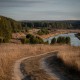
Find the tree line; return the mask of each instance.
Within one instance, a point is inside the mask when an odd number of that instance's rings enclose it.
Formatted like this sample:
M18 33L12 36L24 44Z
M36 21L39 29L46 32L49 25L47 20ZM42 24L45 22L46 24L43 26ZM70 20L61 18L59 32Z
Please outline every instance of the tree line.
M80 21L74 20L70 21L72 20L65 20L63 21L21 21L21 23L23 27L36 28L44 28L45 27L51 29L80 29Z
M60 36L57 38L54 37L51 41L51 44L56 44L54 43L63 44L70 44L71 39L69 38L71 37L66 37Z

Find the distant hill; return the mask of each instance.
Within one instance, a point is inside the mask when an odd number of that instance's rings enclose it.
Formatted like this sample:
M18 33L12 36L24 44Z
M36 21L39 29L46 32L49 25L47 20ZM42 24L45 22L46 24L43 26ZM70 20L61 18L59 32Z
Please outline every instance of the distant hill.
M52 20L48 20L36 21L38 20L34 21L30 21L26 20L28 21L25 20L23 21L21 21L23 27L30 27L41 28L46 27L52 29L80 29L80 20L68 20L58 21Z
M0 16L0 42L8 42L11 37L12 32L17 32L21 30L22 28L21 23L10 18L4 17L5 16Z

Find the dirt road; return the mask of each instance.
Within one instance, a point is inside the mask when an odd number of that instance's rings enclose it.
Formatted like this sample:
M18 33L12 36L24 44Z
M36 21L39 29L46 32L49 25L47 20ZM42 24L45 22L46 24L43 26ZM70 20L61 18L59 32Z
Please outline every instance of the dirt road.
M48 55L48 54L56 52L57 51L52 51L54 52L50 52L38 55L34 56L26 57L16 61L14 67L14 68L13 72L14 70L12 80L24 80L25 76L22 72L21 69L22 69L21 66L21 62L25 60L26 60L37 57L42 56ZM27 80L27 79L26 78L26 80Z

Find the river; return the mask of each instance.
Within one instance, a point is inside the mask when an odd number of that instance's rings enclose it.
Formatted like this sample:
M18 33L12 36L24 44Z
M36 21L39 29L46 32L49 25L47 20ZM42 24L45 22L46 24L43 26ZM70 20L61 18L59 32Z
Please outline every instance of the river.
M70 37L71 41L71 44L70 42L71 46L80 46L80 40L74 35L77 33L69 33L65 34L60 34L56 36L50 37L46 39L44 39L44 42L48 41L50 45L52 39L55 37L56 38L58 38L60 36L68 37L66 36Z

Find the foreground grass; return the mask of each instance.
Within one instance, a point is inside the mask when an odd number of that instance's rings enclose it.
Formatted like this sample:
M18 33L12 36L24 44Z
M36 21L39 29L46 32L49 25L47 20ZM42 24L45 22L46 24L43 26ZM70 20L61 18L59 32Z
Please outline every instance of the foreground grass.
M36 55L47 52L57 50L61 53L60 54L59 56L64 59L64 61L68 64L74 65L74 61L77 65L75 66L77 66L79 70L80 66L80 63L79 65L80 59L80 47L73 47L66 45L60 45L62 46L58 45L53 45L55 46L51 45L42 45L44 44L38 45L29 45L15 44L1 44L0 47L0 80L11 80L12 75L11 72L12 74L12 69L15 62L17 60L24 57L29 56ZM70 57L69 58L69 59L66 58ZM71 63L69 62L72 61Z
M53 46L45 45L29 45L15 44L1 44L0 47L0 80L11 80L11 75L12 77L11 72L12 74L12 68L16 60L17 60L24 57L28 56L37 55L42 53L47 52L54 50L54 47Z

